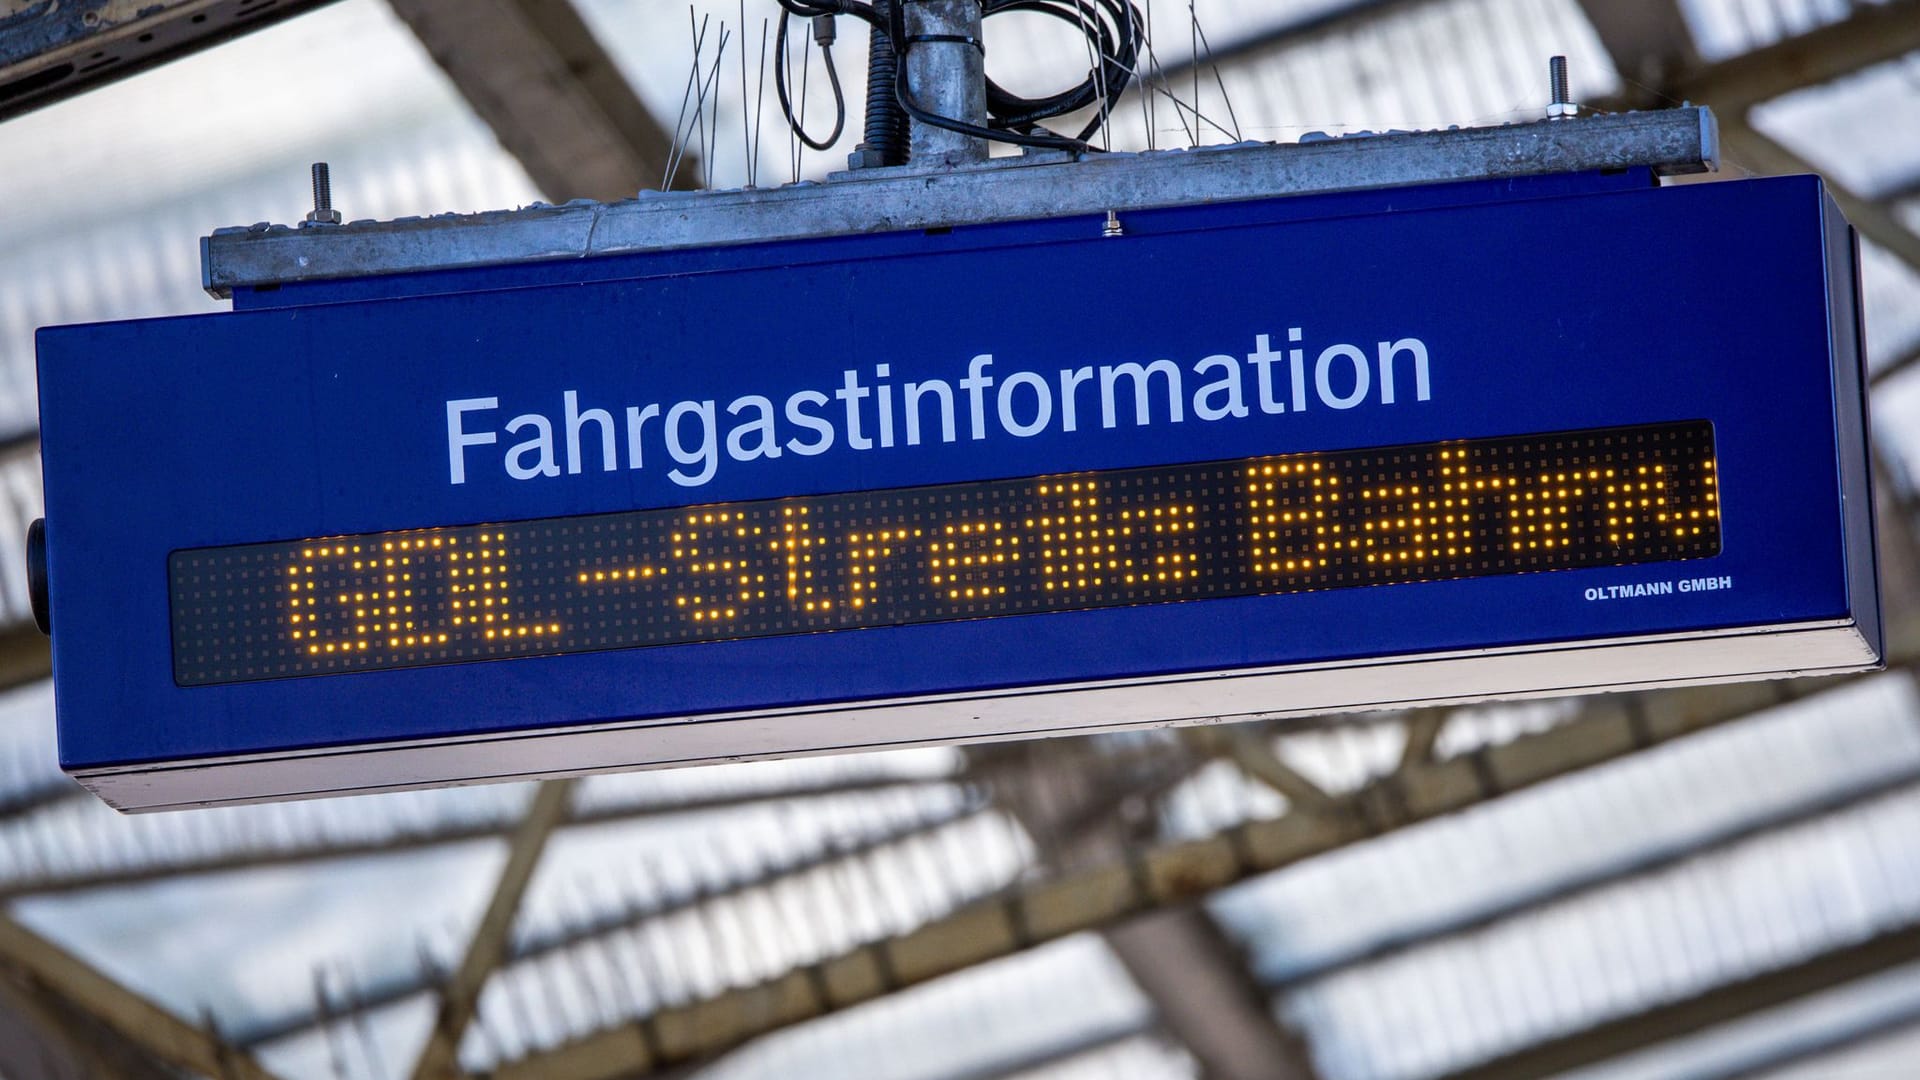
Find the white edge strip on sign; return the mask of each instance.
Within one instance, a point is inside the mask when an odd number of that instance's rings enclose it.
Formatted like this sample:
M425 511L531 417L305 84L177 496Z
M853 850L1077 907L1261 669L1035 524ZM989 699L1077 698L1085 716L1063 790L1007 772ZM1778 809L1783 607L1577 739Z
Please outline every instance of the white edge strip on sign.
M1882 658L1851 619L1716 631L1172 676L751 712L529 729L512 732L78 770L74 778L111 805L127 812L394 791L709 763L1264 718L1273 719L1519 697L1538 697L1873 670Z

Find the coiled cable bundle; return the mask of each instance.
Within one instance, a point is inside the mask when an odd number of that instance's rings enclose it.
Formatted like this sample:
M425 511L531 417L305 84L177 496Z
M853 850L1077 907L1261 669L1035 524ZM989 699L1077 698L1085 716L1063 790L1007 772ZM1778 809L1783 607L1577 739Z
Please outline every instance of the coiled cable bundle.
M1026 146L1085 152L1099 149L1087 141L1105 122L1111 108L1129 86L1145 36L1145 22L1132 0L982 0L983 18L1017 11L1058 18L1079 30L1098 59L1080 82L1061 92L1039 98L1021 97L986 79L988 123L984 126L930 112L914 101L907 81L908 53L919 41L907 33L903 0L780 0L782 12L776 56L776 82L783 111L790 126L808 146L823 150L837 139L845 124L845 102L830 52L833 35L830 20L839 14L859 18L871 28L872 43L864 150L877 151L883 164L903 164L907 157L905 118L980 138ZM792 106L785 65L786 22L792 16L829 21L824 31L816 20L814 37L824 50L838 115L831 137L817 142L802 131ZM1097 106L1096 114L1073 136L1048 131L1041 122Z

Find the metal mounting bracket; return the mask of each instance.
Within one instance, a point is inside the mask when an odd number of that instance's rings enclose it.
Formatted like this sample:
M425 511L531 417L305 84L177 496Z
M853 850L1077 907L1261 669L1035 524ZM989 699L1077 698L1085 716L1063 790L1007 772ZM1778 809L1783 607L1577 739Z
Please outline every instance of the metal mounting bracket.
M1134 211L1181 205L1646 166L1664 176L1718 169L1718 126L1708 108L1692 107L1480 128L1312 138L1290 144L1250 143L1187 150L1089 155L1051 154L1011 157L930 172L917 168L863 170L771 189L652 193L610 205L590 202L309 229L264 224L218 230L202 241L203 285L214 297L229 298L235 288L619 254Z

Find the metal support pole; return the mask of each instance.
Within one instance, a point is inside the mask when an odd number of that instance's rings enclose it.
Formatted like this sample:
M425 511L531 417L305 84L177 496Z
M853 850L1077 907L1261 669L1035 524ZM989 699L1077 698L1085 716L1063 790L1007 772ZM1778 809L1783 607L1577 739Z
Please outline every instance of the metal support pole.
M987 125L982 10L979 0L895 0L902 3L907 36L906 48L907 82L912 101L918 108L934 115L981 127ZM989 154L986 140L915 120L911 129L911 164L924 168L985 162Z

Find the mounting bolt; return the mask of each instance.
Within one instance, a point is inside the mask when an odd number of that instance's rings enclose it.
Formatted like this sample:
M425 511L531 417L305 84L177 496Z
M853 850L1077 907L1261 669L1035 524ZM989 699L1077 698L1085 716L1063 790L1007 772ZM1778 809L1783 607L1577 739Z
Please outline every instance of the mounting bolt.
M342 215L332 207L329 166L324 161L311 165L314 210L305 217L305 224L312 225L316 224L337 225L342 223Z
M1578 105L1573 102L1570 94L1567 61L1566 56L1554 56L1550 60L1551 101L1547 109L1547 116L1551 119L1561 119L1575 117L1578 112Z
M1116 212L1109 209L1102 231L1103 237L1111 238L1124 236L1124 228Z

